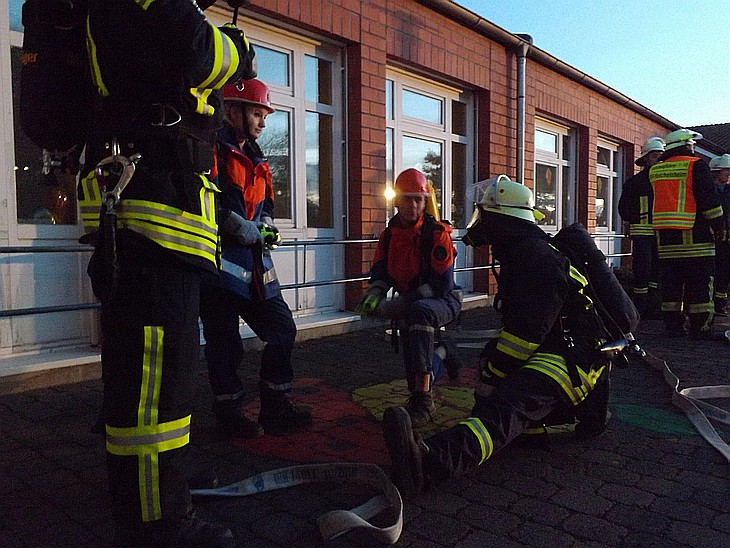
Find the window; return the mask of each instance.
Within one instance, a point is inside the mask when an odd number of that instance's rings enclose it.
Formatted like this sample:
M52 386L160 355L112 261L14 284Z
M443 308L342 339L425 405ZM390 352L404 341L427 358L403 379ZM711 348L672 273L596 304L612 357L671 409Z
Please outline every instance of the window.
M599 138L596 153L596 170L597 174L596 183L595 213L596 217L596 231L610 231L615 230L618 219L616 212L617 204L616 193L618 192L617 175L620 171L619 163L621 158L618 145L609 141Z
M258 60L258 78L267 84L271 91L272 106L277 110L266 118L267 126L258 142L267 157L272 171L275 200L275 215L278 226L295 229L309 230L315 238L320 230L331 231L335 229L335 219L342 216L342 205L334 197L342 195L344 185L342 149L338 144L342 142L343 119L340 95L335 91L342 89L341 56L339 48L322 43L280 35L247 21L247 35L256 48Z
M538 222L548 230L557 230L577 220L576 206L577 200L575 178L575 145L574 132L568 128L542 119L536 119L535 140L535 181L534 190L536 207L545 217Z
M471 93L440 85L394 69L388 69L386 83L386 168L388 190L392 189L394 177L403 170L412 167L422 171L434 187L442 218L449 219L459 228L465 228L470 206L466 199L466 189L473 179L473 149L474 119ZM393 205L389 200L388 207L389 216L394 213Z

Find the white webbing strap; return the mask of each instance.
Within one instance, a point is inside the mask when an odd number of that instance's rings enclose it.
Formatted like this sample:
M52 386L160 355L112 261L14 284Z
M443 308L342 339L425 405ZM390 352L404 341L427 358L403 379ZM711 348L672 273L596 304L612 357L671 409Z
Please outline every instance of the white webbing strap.
M710 420L730 425L730 412L703 401L707 399L713 399L730 398L730 385L723 385L686 388L679 390L680 380L671 370L666 362L647 353L643 358L648 364L661 372L673 391L672 396L672 403L683 411L702 437L724 456L730 464L730 445L722 439L715 429Z
M309 483L326 482L352 482L369 485L377 488L383 493L372 498L363 504L350 510L336 510L325 513L317 519L321 535L325 541L333 539L353 529L363 528L383 544L394 544L401 535L403 523L403 504L401 496L397 489L379 466L373 464L357 463L331 463L327 464L302 465L273 470L256 475L230 485L213 489L195 489L190 491L193 496L207 496L240 497ZM396 523L387 527L376 527L367 521L388 508L394 508L397 515Z

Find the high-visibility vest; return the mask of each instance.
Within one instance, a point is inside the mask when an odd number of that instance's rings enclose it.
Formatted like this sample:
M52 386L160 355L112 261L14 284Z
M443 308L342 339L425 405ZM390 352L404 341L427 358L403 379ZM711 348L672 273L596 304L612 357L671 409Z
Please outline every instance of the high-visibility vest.
M679 230L690 230L694 226L697 209L696 202L694 197L692 173L694 164L700 158L688 156L678 156L651 166L649 177L654 190L653 216L653 224L654 230L674 229Z

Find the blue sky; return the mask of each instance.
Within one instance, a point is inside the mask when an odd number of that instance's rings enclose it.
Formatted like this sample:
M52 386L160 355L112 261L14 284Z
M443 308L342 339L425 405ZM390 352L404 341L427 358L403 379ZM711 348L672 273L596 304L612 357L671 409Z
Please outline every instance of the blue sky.
M526 33L532 36L536 46L629 97L679 125L688 126L730 122L730 6L717 0L688 0L672 2L654 2L635 0L455 0L458 4L512 33Z

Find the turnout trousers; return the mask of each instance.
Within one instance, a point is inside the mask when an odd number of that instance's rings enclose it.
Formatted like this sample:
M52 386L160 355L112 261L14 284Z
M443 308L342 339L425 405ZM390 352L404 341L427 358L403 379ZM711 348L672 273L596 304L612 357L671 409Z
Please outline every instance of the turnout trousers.
M102 302L101 314L102 344L103 411L106 435L106 457L111 504L117 526L125 531L139 531L154 521L183 518L191 507L186 463L191 421L191 378L199 362L199 332L198 323L200 284L200 271L171 256L145 246L135 246L127 240L118 240L118 261L120 268L117 288L112 297Z
M654 235L647 236L632 236L632 266L634 278L633 291L634 301L641 315L646 313L648 306L648 296L651 290L656 290L659 278L659 267L657 253L657 244Z
M667 329L671 334L682 330L685 322L685 313L689 317L690 333L696 336L710 331L714 312L714 265L715 257L694 257L679 259L660 259L661 274L662 316Z
M715 264L716 283L715 284L715 298L728 300L728 290L730 287L730 242L724 241L722 242L717 242L715 246L716 251Z
M529 360L526 365L502 381L487 398L479 397L470 417L424 441L429 449L423 461L425 477L437 481L457 477L479 466L511 442L531 425L539 423L547 416L566 407L573 407L580 422L605 424L609 389L609 371L607 365L586 374L581 371L583 386L576 388L566 385L567 378L558 373L559 382L551 374L546 374L531 368ZM556 364L561 361L560 357L552 355Z
M287 391L292 387L293 375L291 360L297 329L290 310L280 293L268 300L256 301L247 299L229 290L211 284L203 283L201 295L201 317L206 344L205 351L211 386L217 401L239 399L243 394L243 385L236 372L243 359L244 351L239 329L239 317L243 319L260 339L266 343L261 357L260 378L264 385L273 390Z

